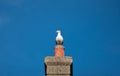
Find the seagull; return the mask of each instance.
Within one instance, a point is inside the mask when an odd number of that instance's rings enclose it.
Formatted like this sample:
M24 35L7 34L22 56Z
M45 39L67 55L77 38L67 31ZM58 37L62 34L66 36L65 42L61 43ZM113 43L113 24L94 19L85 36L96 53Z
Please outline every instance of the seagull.
M56 39L56 44L63 44L63 38L61 34L61 31L59 30L55 31L58 33Z

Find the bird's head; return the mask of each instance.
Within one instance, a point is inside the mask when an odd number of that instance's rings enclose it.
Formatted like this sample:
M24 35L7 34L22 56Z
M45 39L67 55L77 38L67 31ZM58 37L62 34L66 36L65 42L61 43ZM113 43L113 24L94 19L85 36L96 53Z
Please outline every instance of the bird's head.
M58 33L61 33L61 31L59 30L55 31Z

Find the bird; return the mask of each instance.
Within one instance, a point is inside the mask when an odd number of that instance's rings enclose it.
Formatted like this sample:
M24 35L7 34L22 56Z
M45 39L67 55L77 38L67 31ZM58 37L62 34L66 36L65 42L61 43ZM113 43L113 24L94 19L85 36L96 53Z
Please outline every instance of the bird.
M59 30L55 31L57 32L56 40L56 44L61 45L63 44L63 38L61 34L61 31Z

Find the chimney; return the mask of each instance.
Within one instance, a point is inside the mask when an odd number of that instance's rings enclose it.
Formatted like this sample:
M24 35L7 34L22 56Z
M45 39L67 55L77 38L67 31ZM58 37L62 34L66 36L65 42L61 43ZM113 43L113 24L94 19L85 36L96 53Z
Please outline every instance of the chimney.
M58 32L56 39L56 44L54 48L54 56L49 56L45 57L44 61L45 65L45 75L48 76L72 76L72 60L73 62L72 57L68 56L64 56L64 49L63 42L63 38L61 34L61 31L59 30L57 30L57 34Z
M55 45L54 52L54 56L57 57L63 57L64 55L64 46L62 45Z

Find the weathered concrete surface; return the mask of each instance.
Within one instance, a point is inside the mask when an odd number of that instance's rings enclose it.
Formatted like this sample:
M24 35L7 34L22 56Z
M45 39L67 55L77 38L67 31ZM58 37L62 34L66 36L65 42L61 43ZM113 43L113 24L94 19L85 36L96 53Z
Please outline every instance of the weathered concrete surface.
M45 64L46 68L45 66L46 71L46 75L49 76L70 76L72 73L72 57L67 56L61 57L56 57L48 56L50 57L46 57L44 63L45 61Z

